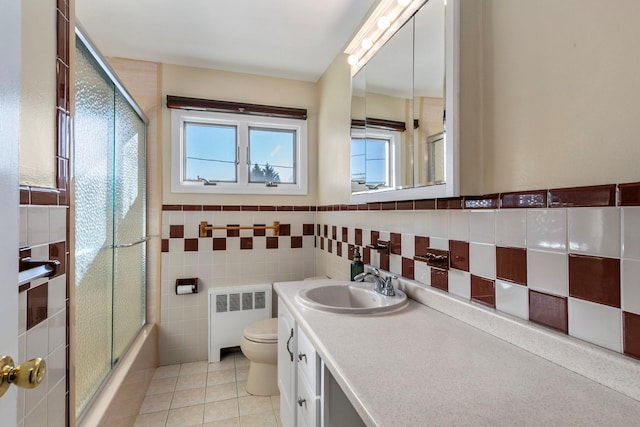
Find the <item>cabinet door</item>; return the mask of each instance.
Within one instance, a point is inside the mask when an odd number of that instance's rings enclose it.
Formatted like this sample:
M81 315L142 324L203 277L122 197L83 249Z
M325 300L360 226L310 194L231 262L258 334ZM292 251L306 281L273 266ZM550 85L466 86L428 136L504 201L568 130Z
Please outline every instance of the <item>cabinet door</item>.
M295 357L297 349L295 333L295 321L282 302L279 299L278 308L278 384L280 392L280 414L283 427L292 427L296 426L296 413L295 400L297 396L296 366Z

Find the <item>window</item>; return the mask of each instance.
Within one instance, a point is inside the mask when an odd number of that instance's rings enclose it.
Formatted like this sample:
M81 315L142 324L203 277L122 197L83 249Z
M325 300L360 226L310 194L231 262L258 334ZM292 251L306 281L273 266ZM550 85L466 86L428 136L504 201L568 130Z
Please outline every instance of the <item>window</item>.
M247 194L307 194L307 161L306 120L238 114L172 109L172 192Z
M396 164L397 154L397 144L398 132L367 129L366 137L363 129L352 129L351 146L351 182L352 192L394 188L396 184L399 169Z

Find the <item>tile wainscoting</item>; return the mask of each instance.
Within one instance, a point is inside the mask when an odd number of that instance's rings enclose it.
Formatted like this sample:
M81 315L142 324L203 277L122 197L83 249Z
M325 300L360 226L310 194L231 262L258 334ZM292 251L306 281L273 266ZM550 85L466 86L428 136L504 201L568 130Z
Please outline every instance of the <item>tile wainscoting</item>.
M218 206L164 205L162 215L161 319L160 338L160 364L164 365L207 360L208 304L207 289L236 285L270 283L277 281L299 280L315 275L315 207L298 206ZM240 225L245 226L272 224L275 220L280 222L279 236L274 236L273 230L212 230L209 237L199 238L199 224L203 220L214 226ZM199 290L197 294L175 295L176 278L199 278Z
M318 240L317 273L347 279L354 248L360 246L364 262L504 313L546 326L580 339L640 359L640 211L639 184L625 184L459 198L453 199L362 204L318 207L316 231ZM414 257L426 254L426 248L450 250L451 270L428 267L426 263ZM379 240L389 242L389 254L366 247Z

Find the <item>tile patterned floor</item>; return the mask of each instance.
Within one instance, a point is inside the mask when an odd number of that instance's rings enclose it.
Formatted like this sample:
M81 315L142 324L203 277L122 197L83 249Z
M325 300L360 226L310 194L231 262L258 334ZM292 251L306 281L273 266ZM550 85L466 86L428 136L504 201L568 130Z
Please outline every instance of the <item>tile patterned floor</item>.
M270 427L281 427L279 413L279 396L266 397L249 395L245 389L249 366L249 362L239 350L222 356L220 363L197 362L158 367L155 373L135 422L135 427L189 427L193 426L212 427L247 427L251 426Z

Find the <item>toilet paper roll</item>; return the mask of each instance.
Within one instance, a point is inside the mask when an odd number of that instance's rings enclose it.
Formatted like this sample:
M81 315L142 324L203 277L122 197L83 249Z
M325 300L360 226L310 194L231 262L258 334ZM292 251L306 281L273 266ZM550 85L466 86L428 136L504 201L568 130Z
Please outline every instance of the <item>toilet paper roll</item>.
M181 295L185 294L189 294L193 293L194 287L191 285L180 285L176 287L176 294Z

